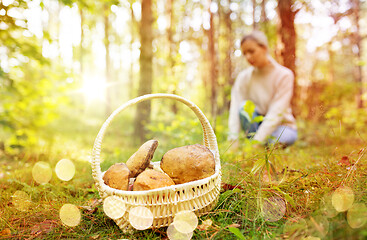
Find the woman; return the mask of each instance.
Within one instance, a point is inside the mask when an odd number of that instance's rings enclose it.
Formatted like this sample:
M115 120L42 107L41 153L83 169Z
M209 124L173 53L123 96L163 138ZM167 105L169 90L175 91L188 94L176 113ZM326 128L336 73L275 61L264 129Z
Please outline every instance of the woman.
M252 66L239 73L231 92L231 100L229 120L229 140L235 140L234 146L238 146L238 136L242 127L249 138L252 134L254 140L266 144L278 142L287 146L293 144L297 138L297 129L295 119L292 114L290 102L293 94L294 75L290 70L279 64L268 54L268 42L266 36L261 31L254 31L242 38L241 43L241 49L243 54ZM249 118L243 107L247 101L252 101L256 106L253 118L259 115L263 115L263 120L258 123Z

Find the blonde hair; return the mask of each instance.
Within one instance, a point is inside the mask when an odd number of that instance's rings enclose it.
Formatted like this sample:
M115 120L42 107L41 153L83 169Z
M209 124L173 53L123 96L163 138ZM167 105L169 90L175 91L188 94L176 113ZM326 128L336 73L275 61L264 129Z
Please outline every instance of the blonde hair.
M254 30L250 33L245 35L241 40L241 46L245 41L250 39L255 41L256 42L260 45L266 47L268 50L268 40L265 34L262 32L258 30Z

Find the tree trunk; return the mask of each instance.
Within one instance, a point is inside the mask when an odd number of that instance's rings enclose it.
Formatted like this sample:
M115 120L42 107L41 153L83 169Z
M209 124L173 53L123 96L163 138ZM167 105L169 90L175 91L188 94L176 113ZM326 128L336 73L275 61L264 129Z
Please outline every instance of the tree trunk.
M281 41L281 44L277 46L279 47L278 52L280 55L280 63L291 70L295 74L294 91L294 95L292 101L292 106L295 115L297 108L298 91L296 81L296 67L295 63L296 59L296 34L294 22L296 13L292 10L293 0L278 0L278 12L280 20L278 28L278 37Z
M270 28L269 24L269 20L267 16L266 9L266 0L262 0L261 5L261 23L263 30L268 37L269 35Z
M231 56L233 51L233 46L234 38L233 36L232 21L230 18L232 11L229 9L227 13L224 14L225 19L226 33L227 47L226 51L225 64L224 62L225 70L224 68L225 74L225 81L223 89L224 93L223 94L223 110L228 110L230 105L230 90L234 83L233 72L232 60Z
M217 111L217 84L218 72L217 65L218 61L217 60L217 56L215 46L215 34L214 19L214 15L209 8L210 16L210 29L207 31L208 35L209 50L210 72L210 94L211 112L214 122L215 122Z
M328 52L329 58L329 75L328 80L331 84L332 83L335 81L335 55L334 50L333 52L331 45L332 47L332 41L330 41L327 45Z
M261 5L261 21L264 22L268 22L268 20L266 12L266 0L262 0Z
M111 114L111 99L112 95L109 86L110 81L111 83L111 70L110 57L110 53L109 46L110 48L109 34L109 30L110 26L109 19L110 8L108 4L104 4L104 33L105 33L104 40L106 54L105 57L106 70L105 68L106 88L106 114L107 116Z
M153 25L152 8L152 0L142 0L142 12L141 16L140 33L141 42L140 65L140 76L138 94L139 96L147 94L152 93L153 73L152 63L153 55L152 46L153 38L152 23ZM139 139L135 139L141 142L145 141L146 137L147 130L145 127L150 121L151 105L151 101L145 101L138 104L137 107L135 119L135 136Z
M79 6L79 12L81 21L80 23L81 31L80 48L80 54L79 58L80 66L80 76L81 78L83 77L84 69L84 47L83 49L84 35L83 25L84 23L84 16L83 11L81 6ZM84 80L82 79L81 79L81 81Z
M362 61L362 40L360 32L360 22L359 24L360 16L360 12L361 8L359 0L351 0L352 7L351 8L353 12L352 13L353 22L356 28L356 31L352 33L352 44L353 42L352 48L354 54L356 54L357 62L356 66L354 68L354 77L358 87L358 91L356 97L356 102L357 108L363 108L363 97L362 99L363 91L363 81L361 61Z
M256 0L252 0L253 11L252 13L253 17L252 15L253 19L253 29L257 29L257 23L255 19L256 17L255 18L256 14L256 8L257 4Z
M175 71L174 73L175 61L174 57L176 47L175 43L173 39L174 31L174 21L173 6L174 0L168 0L167 3L166 8L166 12L169 18L169 25L167 29L167 38L169 46L168 58L168 78L173 80L173 87L171 90L172 95L177 93L177 83L175 79ZM177 101L173 101L171 107L171 111L175 114L177 114L178 110Z
M131 17L130 30L131 39L130 44L130 61L131 59L129 74L128 86L129 90L129 98L131 99L135 96L134 91L134 70L133 51L134 50L133 46L135 39L135 27L137 26L137 22L135 17L134 12L132 7L133 3L134 2L130 1L130 13Z

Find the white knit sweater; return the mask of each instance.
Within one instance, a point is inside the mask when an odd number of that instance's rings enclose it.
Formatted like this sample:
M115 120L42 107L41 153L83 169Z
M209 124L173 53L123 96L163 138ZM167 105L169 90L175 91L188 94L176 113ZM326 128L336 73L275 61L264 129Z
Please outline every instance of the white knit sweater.
M280 65L273 59L269 57L271 64L262 69L251 67L239 73L231 92L231 100L229 120L229 140L237 139L241 128L239 116L239 112L240 104L245 100L250 100L254 102L257 112L265 116L264 117L263 121L255 135L254 139L262 142L274 132L279 125L284 125L296 129L296 123L292 113L290 104L293 93L294 76L291 70Z

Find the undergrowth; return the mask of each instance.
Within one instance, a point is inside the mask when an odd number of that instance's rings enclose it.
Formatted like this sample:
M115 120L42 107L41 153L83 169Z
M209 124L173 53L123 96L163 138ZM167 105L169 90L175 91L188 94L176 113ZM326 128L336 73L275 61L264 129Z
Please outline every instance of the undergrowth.
M367 204L367 167L365 153L366 143L363 134L351 131L349 135L325 126L321 128L304 122L299 131L301 136L294 146L274 149L254 148L250 145L243 145L238 153L227 151L229 146L219 130L218 135L222 169L222 188L217 205L212 211L200 217L199 226L194 232L193 239L298 239L311 235L325 239L360 239L367 238L366 226L354 229L349 226L347 220L347 212L342 212L327 219L327 231L320 231L313 229L300 228L293 237L285 230L290 222L301 219L310 225L326 213L322 205L323 199L341 186L349 186L354 192L354 202ZM91 168L88 161L93 140L83 140L84 144L79 145L80 141L68 135L54 140L59 143L40 150L10 156L1 151L0 158L0 239L61 239L70 238L93 239L167 239L166 228L137 231L133 234L124 234L111 219L105 215L91 175ZM32 166L39 161L47 161L53 169L57 161L63 158L70 158L76 164L76 174L72 180L65 182L58 179L54 173L50 182L43 185L36 184L32 177ZM125 143L125 132L116 133L113 128L102 153L102 170L106 170L113 162L124 162L136 149L132 146ZM59 210L64 203L71 203L79 207L82 215L82 222L77 227L67 227L62 224L59 217ZM273 221L269 221L261 204L272 196L283 199L285 204L284 215ZM12 196L16 190L22 190L30 196L31 202L27 211L21 211L14 207ZM179 123L175 123L169 130L179 137ZM183 142L200 143L201 140L181 138ZM267 168L258 162L271 163L272 168ZM187 128L198 124L189 122ZM129 146L124 148L118 146Z

